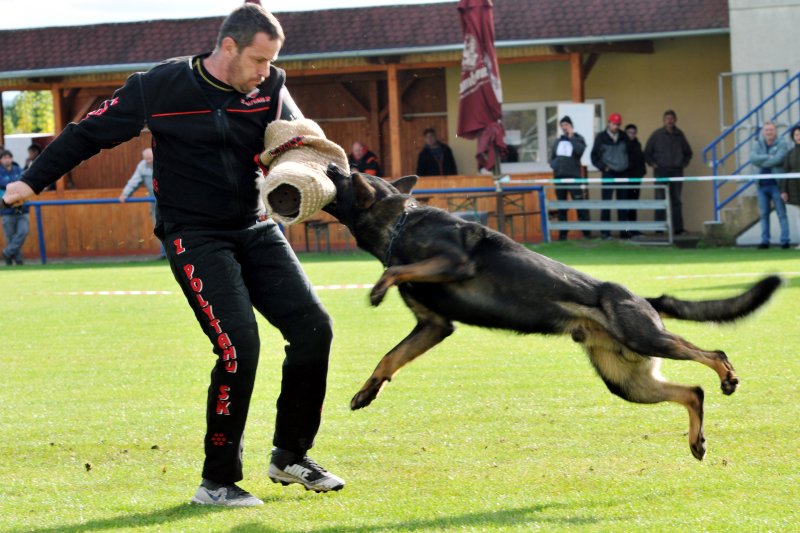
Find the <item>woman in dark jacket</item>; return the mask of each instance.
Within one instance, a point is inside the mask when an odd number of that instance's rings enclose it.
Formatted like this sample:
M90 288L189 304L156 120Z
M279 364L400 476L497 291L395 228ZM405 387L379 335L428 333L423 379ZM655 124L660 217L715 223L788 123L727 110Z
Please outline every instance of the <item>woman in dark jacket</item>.
M784 161L784 171L788 173L800 173L800 125L795 125L790 132L791 147ZM781 197L785 203L800 206L800 178L788 178L781 180ZM795 248L800 250L800 244Z

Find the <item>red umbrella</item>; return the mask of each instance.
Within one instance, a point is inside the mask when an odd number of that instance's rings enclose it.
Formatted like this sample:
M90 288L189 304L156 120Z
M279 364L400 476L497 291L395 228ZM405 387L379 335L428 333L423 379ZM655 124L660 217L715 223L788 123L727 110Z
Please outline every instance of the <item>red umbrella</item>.
M459 95L459 111L457 129L457 136L469 139L478 139L478 150L477 157L482 167L492 170L499 175L499 162L496 155L505 150L504 131L501 121L502 115L502 91L494 44L495 37L492 0L460 0L458 7L464 39L464 47Z

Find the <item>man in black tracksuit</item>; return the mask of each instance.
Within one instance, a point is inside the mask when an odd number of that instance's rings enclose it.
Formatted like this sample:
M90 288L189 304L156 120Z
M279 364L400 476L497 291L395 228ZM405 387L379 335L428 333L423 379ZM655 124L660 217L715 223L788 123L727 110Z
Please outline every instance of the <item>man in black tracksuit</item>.
M154 188L158 208L155 234L162 240L174 275L217 355L208 392L203 480L192 501L199 504L250 506L264 503L234 484L242 479L242 449L244 429L261 347L253 307L282 332L287 344L273 441L274 448L268 474L274 482L299 483L317 492L342 489L344 481L319 466L305 454L311 447L320 424L332 331L330 319L275 222L259 219L255 156L263 150L263 134L269 121L301 117L284 86L285 72L271 65L284 41L279 22L258 4L246 3L232 12L223 23L213 53L164 61L146 73L135 74L100 107L78 123L69 124L32 165L19 185L8 189L3 200L13 205L40 191L87 158L139 135L145 124L152 134L154 155Z

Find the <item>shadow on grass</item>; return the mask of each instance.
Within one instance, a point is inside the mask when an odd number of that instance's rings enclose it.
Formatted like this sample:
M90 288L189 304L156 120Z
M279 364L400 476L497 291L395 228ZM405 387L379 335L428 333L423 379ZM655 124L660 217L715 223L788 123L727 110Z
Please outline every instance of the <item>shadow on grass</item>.
M234 527L229 531L239 533L255 532L274 533L300 533L301 531L311 533L362 533L400 531L413 531L421 529L443 530L467 528L481 529L485 527L516 526L526 529L545 524L576 526L587 526L599 523L600 519L590 516L576 516L571 511L569 517L545 517L540 514L549 509L560 509L571 507L565 504L542 504L521 508L482 512L451 516L443 516L435 518L423 518L370 525L353 526L329 525L314 529L298 529L294 530L270 527L261 523L244 524Z
M101 519L91 520L77 524L68 524L50 527L28 530L27 533L74 533L90 531L117 530L123 528L135 529L145 527L158 526L195 517L221 512L236 512L237 508L186 504L179 505L146 513L125 514Z

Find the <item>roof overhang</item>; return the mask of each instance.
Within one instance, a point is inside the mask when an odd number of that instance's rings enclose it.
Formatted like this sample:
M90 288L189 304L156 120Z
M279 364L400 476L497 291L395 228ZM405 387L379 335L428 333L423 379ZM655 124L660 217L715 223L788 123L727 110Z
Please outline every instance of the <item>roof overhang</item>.
M495 45L497 49L544 46L562 46L584 44L601 44L627 41L650 40L715 36L730 34L730 28L714 28L693 30L613 35L607 35L504 41L497 41ZM158 62L144 63L66 67L43 69L23 70L0 72L0 80L13 79L45 78L145 71L155 66ZM420 47L393 48L282 55L280 59L284 61L301 61L375 57L463 51L463 43L445 45Z

